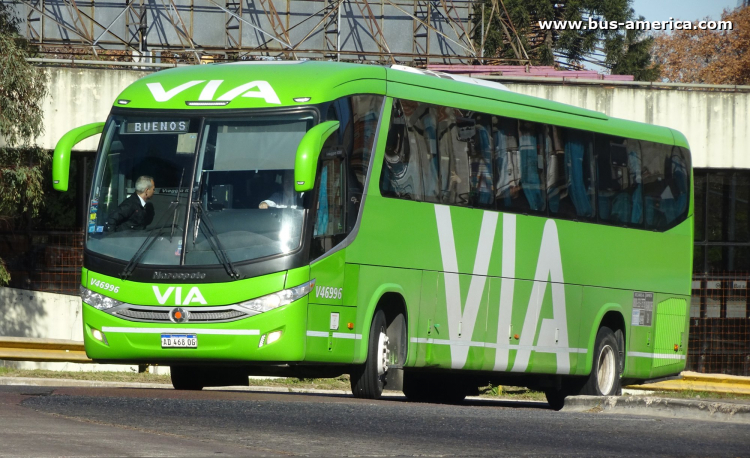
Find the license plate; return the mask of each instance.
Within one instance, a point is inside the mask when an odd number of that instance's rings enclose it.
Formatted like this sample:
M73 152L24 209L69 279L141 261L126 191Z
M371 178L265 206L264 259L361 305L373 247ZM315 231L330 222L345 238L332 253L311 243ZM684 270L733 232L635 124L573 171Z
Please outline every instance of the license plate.
M197 336L194 334L161 334L161 340L162 348L197 348Z

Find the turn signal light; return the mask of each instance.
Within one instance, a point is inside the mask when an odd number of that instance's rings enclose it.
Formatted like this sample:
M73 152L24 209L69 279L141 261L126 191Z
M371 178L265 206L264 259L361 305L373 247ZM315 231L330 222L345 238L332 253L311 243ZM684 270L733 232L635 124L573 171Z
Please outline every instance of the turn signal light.
M351 330L354 328L354 323L349 322L348 324L347 322L347 328Z
M674 346L674 350L675 352L678 351L679 347L678 344L675 344Z
M517 341L519 339L519 335L517 334L515 334L514 337Z

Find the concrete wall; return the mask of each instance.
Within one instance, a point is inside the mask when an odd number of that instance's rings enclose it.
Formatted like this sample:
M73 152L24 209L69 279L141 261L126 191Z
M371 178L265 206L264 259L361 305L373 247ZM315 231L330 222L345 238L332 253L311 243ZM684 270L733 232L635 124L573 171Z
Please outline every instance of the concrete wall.
M690 142L694 167L731 168L750 168L750 156L746 145L750 145L750 92L720 92L696 89L658 89L623 86L559 84L533 84L502 81L513 91L583 107L603 112L611 116L672 127L684 133ZM45 133L36 142L45 148L53 149L58 139L68 130L87 123L105 120L115 99L125 87L149 72L134 70L118 70L63 68L45 68L50 77L50 95L44 103L45 115ZM76 149L87 151L96 150L99 135L80 143Z
M63 339L83 341L83 330L81 313L82 303L79 297L73 296L0 287L0 336ZM75 371L107 370L112 371L138 371L137 366L64 363L49 363L0 361L0 366L15 367L25 369L37 369ZM165 367L156 373L163 373L169 369Z
M750 92L723 92L704 90L664 89L598 85L578 85L524 84L503 82L513 91L598 111L614 117L670 127L680 131L686 136L691 147L694 167L725 168L750 168Z
M88 123L105 121L108 114L115 100L122 90L130 84L150 72L134 70L115 70L50 67L45 70L49 77L49 94L44 103L45 130L42 136L37 139L37 144L47 149L53 149L60 138L71 129ZM75 149L81 151L96 151L100 135L82 141Z

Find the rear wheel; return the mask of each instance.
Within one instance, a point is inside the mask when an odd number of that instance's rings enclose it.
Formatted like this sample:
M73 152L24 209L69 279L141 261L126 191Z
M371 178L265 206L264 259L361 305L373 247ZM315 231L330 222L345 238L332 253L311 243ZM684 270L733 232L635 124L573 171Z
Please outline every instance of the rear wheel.
M594 349L591 374L584 378L572 378L564 380L561 387L557 389L550 389L545 392L548 403L553 409L558 410L564 407L565 397L579 395L612 396L621 395L621 376L623 368L621 343L623 339L618 339L618 335L607 327L601 327L597 333Z
M620 360L620 349L614 332L609 327L601 327L598 331L594 348L594 356L591 373L580 391L582 395L614 396L621 394L621 387L620 380L622 368L622 363Z
M174 389L179 390L202 390L205 386L205 378L202 370L196 367L184 366L171 366L170 371L171 379Z
M374 316L370 330L367 359L365 364L355 367L351 374L350 382L353 395L358 398L377 399L381 396L384 388L387 374L390 352L388 347L389 339L386 332L387 328L385 315L383 311L379 309Z

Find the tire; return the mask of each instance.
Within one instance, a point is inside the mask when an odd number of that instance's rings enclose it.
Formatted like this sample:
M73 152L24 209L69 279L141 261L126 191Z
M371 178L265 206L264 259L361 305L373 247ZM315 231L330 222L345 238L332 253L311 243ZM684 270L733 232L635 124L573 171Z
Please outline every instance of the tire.
M404 373L403 393L411 401L422 402L456 404L463 401L467 395L469 390L467 385L463 384L458 380L442 377L438 374L427 374L409 371Z
M362 365L356 366L352 371L350 379L352 392L355 398L378 399L381 397L384 388L387 375L389 357L387 329L387 325L384 312L380 310L375 313L370 330L367 357L366 362Z
M611 396L616 396L621 394L621 377L623 364L621 360L621 350L614 332L609 327L601 327L597 334L594 349L592 368L591 372L580 391L580 395Z
M551 389L544 392L548 403L551 408L555 410L560 410L564 407L564 403L565 399L568 395L568 391L561 389Z
M201 370L195 367L185 366L170 366L170 374L173 387L177 390L184 390L197 391L202 390L205 386L204 376Z
M614 396L621 394L621 376L623 367L621 342L624 342L621 331L613 332L609 327L602 327L598 330L595 342L591 374L584 378L574 377L564 380L561 389L549 389L544 392L551 409L558 410L564 408L565 397L577 395Z

